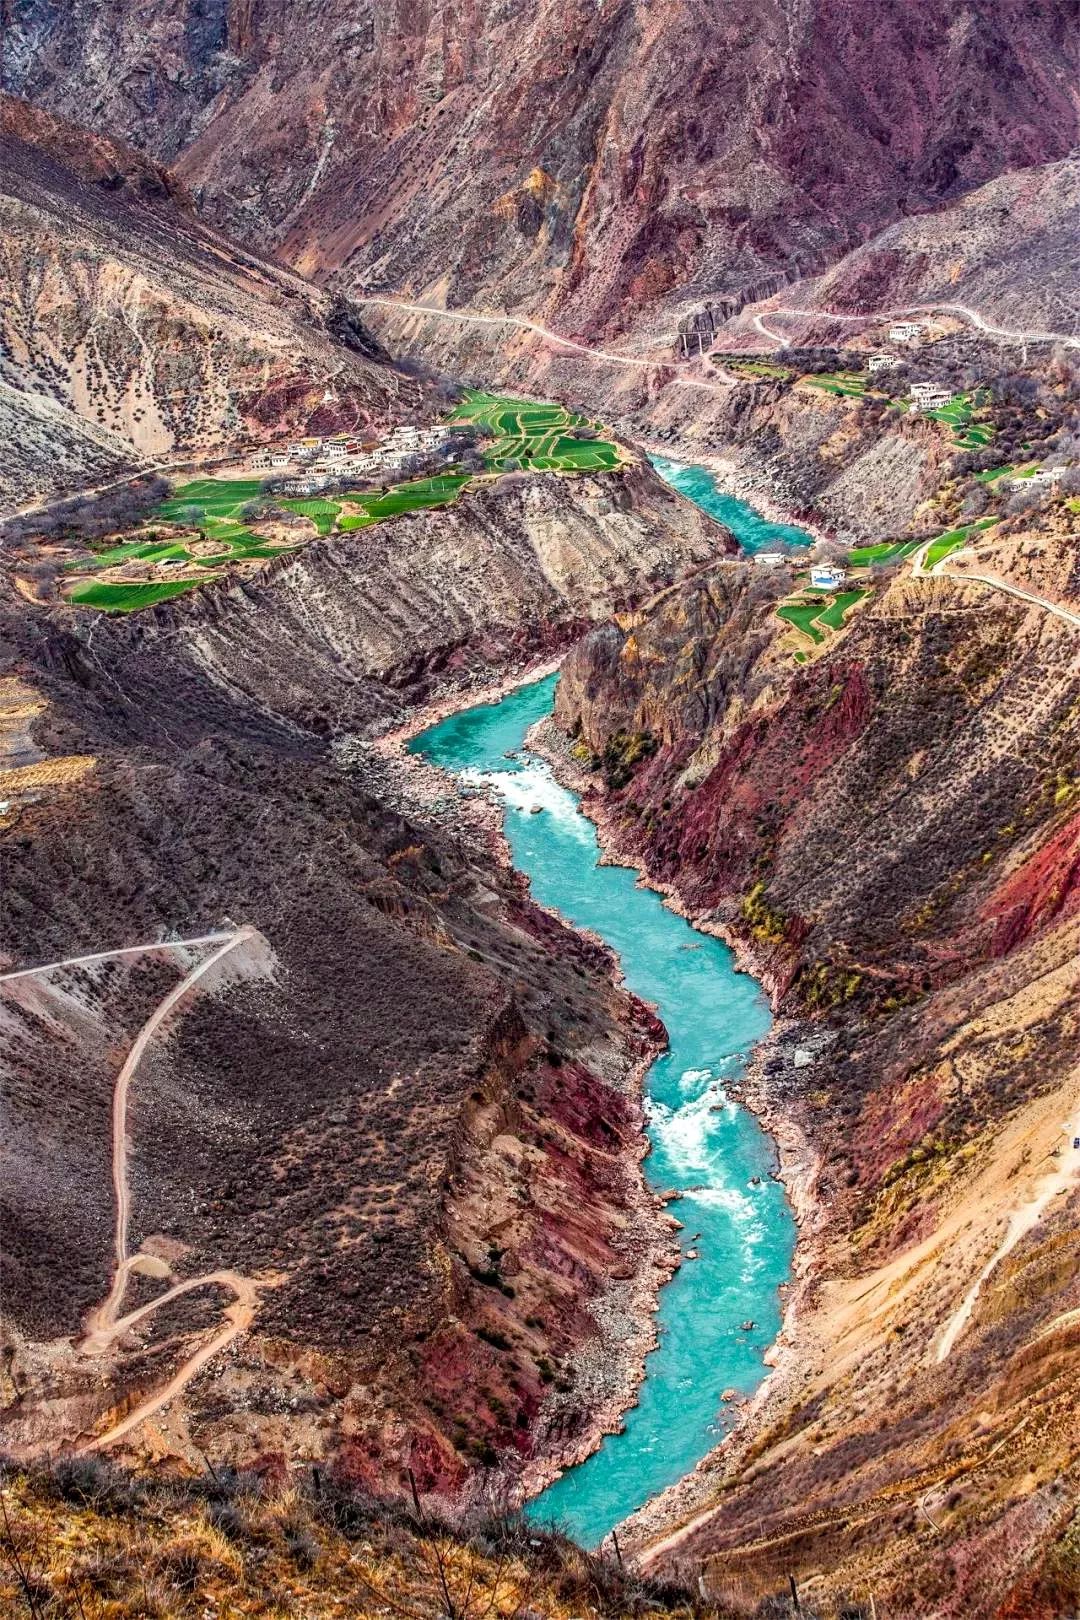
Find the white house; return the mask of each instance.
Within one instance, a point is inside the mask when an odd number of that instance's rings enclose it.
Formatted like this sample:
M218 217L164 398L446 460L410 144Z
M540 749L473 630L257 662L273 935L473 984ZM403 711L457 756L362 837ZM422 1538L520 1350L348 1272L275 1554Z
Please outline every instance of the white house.
M912 386L913 403L910 409L925 411L939 409L948 404L953 395L948 388L932 383L917 383Z
M342 460L347 454L347 446L345 441L331 440L322 445L322 455L329 460Z
M868 362L868 370L872 373L897 369L901 364L901 357L887 352L870 355Z
M923 328L921 323L915 322L901 322L894 325L889 329L888 336L890 341L901 342L909 342L921 335Z
M759 551L753 554L754 565L765 567L775 567L783 565L789 560L785 553L777 551Z
M1011 488L1015 491L1022 491L1033 487L1053 486L1060 482L1064 470L1060 467L1039 467L1027 475L1014 477L1010 481Z
M811 565L810 576L810 583L813 588L827 590L834 590L843 583L846 577L846 571L842 568L827 564Z
M270 468L280 468L287 467L291 461L290 455L284 451L270 452L269 461Z

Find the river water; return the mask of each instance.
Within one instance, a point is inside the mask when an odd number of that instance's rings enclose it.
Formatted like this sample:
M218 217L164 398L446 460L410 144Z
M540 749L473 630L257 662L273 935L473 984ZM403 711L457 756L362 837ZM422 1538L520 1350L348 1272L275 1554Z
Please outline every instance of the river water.
M490 783L505 806L505 829L515 865L529 877L534 897L570 922L596 931L618 952L628 988L656 1006L669 1034L670 1048L653 1063L646 1080L647 1125L652 1148L644 1166L651 1185L683 1194L670 1208L684 1224L681 1249L697 1251L661 1291L658 1348L649 1356L638 1405L627 1413L624 1432L606 1438L598 1451L547 1488L527 1509L533 1518L557 1522L586 1545L596 1545L626 1516L687 1471L725 1435L724 1390L752 1391L764 1375L763 1354L781 1325L778 1285L788 1277L796 1231L783 1189L769 1174L775 1162L771 1142L748 1111L730 1098L726 1086L742 1072L746 1054L771 1024L767 1002L753 978L734 972L732 954L720 941L695 931L624 868L598 865L599 849L594 825L579 811L577 797L556 783L546 762L521 749L527 730L552 709L555 676L516 689L501 701L460 712L415 738L410 747L470 783Z
M815 537L806 530L794 525L775 522L767 518L748 503L723 491L714 474L702 466L678 462L656 455L649 458L654 469L662 479L730 529L744 551L750 553L776 546L780 542L797 546L812 545Z

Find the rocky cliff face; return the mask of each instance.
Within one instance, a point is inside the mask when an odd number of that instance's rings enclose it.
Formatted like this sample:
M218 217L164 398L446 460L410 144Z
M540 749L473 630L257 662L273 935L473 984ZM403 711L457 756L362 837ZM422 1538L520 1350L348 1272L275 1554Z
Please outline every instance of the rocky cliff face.
M253 717L266 712L330 734L367 730L375 719L400 718L402 705L425 698L441 680L460 683L564 647L589 624L702 566L734 544L726 530L663 485L646 467L600 477L512 476L470 493L451 508L419 513L350 536L320 541L245 586L202 594L197 602L156 609L157 622L169 630L155 656L195 660L237 703L242 695ZM116 641L119 656L137 663L145 641L141 621ZM135 724L144 725L149 709L143 704ZM312 617L320 628L312 644Z
M794 9L762 0L720 17L677 2L648 14L622 0L530 18L450 0L420 8L254 0L140 8L8 0L4 83L22 95L128 139L179 169L211 215L312 273L443 293L451 304L484 303L554 313L577 332L629 328L705 289L731 296L772 276L819 268L875 230L1012 168L1064 156L1077 132L1075 33L1062 13L1024 0L972 0L959 11L935 13L895 0L855 26L843 0Z
M347 333L337 303L291 275L237 248L194 220L177 185L161 168L123 146L78 130L9 97L0 97L0 217L5 295L0 301L0 381L2 409L19 423L0 458L0 501L13 506L100 479L143 461L188 457L314 423L326 429L374 425L423 408L418 385L395 373L358 324Z
M725 535L638 470L620 480L524 479L355 539L317 545L266 580L124 622L42 611L8 595L1 708L5 959L20 965L249 927L255 934L192 989L141 1059L129 1091L130 1273L123 1312L150 1308L123 1333L83 1338L89 1312L105 1298L115 1258L110 1099L125 1054L207 947L175 948L63 969L0 986L0 1044L7 1103L4 1302L11 1355L4 1368L10 1444L24 1453L111 1435L129 1416L153 1408L114 1444L142 1456L260 1461L270 1468L318 1458L385 1495L412 1469L422 1489L477 1493L493 1467L512 1478L578 1452L630 1393L629 1346L645 1342L668 1229L637 1172L643 1137L635 1073L660 1034L647 1010L614 989L608 957L533 907L479 828L464 845L445 833L392 765L367 754L360 735L402 713L436 681L501 672L542 623L552 646L613 604L703 561ZM239 1327L204 1372L187 1359L232 1323Z
M829 652L797 672L779 651L769 603L755 602L748 570L724 564L645 612L593 632L567 662L558 700L559 721L611 784L594 799L613 846L674 891L691 915L726 932L771 986L785 1021L761 1062L754 1087L780 1138L803 1222L803 1277L779 1367L757 1417L636 1530L653 1567L703 1562L715 1591L753 1596L811 1571L825 1591L871 1590L885 1613L1054 1616L1066 1600L1075 1466L1066 1416L1077 1400L1076 1159L1080 1093L1070 1045L1078 1016L1077 659L1073 627L976 583L900 579L881 592ZM641 765L619 769L628 741L647 733L657 745Z

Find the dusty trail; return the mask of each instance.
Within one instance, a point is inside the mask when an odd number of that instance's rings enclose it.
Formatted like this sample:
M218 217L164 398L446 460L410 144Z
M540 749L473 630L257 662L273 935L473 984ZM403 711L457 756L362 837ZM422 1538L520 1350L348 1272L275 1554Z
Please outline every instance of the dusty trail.
M1044 1178L1034 1195L1011 1216L1005 1236L979 1274L946 1326L938 1345L936 1359L939 1364L946 1360L971 1317L983 1286L997 1267L1020 1241L1037 1225L1053 1200L1069 1188L1080 1172L1080 1149L1072 1146L1080 1137L1080 1112L1070 1121L1064 1123L1067 1143L1057 1167Z
M131 1262L126 1249L130 1201L127 1167L127 1102L131 1079L149 1043L177 1006L205 973L236 947L254 937L255 930L245 927L226 937L220 947L193 968L164 998L141 1029L118 1075L114 1088L112 1110L113 1153L112 1172L115 1203L115 1253L116 1267L110 1292L103 1304L90 1316L88 1325L91 1338L109 1330L114 1321L126 1288Z
M165 951L235 939L237 934L233 932L219 932L185 939L151 942L59 960L37 966L0 974L0 983L49 972L54 969L81 965L134 955Z
M530 332L555 345L603 362L641 370L653 370L659 366L671 366L671 354L632 356L592 347L562 336L527 318L508 315L441 309L396 298L357 295L354 300L358 304L390 308L405 312L467 324L514 327ZM694 388L725 397L730 387L739 380L722 371L727 385L721 386L704 380L680 375L672 380L679 386Z
M929 568L926 567L926 556L934 541L930 539L912 557L912 577L922 578L947 577L962 583L975 581L1031 604L1075 626L1080 629L1080 614L1066 609L1046 598L1009 583L996 576L980 572L961 571L948 567L949 560L959 553L952 553Z
M862 323L905 316L946 312L961 316L981 332L1007 342L1022 343L1059 343L1072 348L1080 348L1080 338L1069 334L998 327L987 321L975 308L959 303L938 302L883 309L857 314L844 314L823 310L810 310L778 305L752 316L753 324L761 334L784 347L787 341L763 325L763 315L785 315L806 320L819 319L845 323Z
M138 1033L118 1073L112 1097L112 1178L115 1207L115 1268L108 1296L88 1317L86 1332L77 1349L84 1355L102 1356L126 1333L176 1299L195 1290L213 1286L229 1288L236 1298L225 1310L225 1323L216 1333L185 1358L168 1383L148 1397L103 1434L91 1437L76 1448L83 1453L113 1444L178 1395L212 1358L250 1327L256 1311L261 1288L274 1285L276 1278L253 1279L226 1268L178 1282L154 1299L120 1318L118 1314L131 1272L147 1257L129 1255L128 1232L130 1205L128 1166L127 1106L131 1083L150 1044L206 974L237 948L262 940L256 928L246 925L238 929L177 940L146 943L72 957L0 975L0 985L64 968L119 958L208 945L217 947L191 968L162 999Z
M114 1340L151 1314L178 1297L199 1288L216 1285L232 1288L237 1298L225 1309L226 1325L182 1362L168 1383L148 1397L103 1435L92 1438L77 1448L80 1452L94 1451L114 1444L177 1396L208 1362L251 1325L258 1303L260 1285L236 1272L222 1270L184 1281L157 1298L111 1325L90 1335L81 1347L84 1353L100 1354L107 1350Z

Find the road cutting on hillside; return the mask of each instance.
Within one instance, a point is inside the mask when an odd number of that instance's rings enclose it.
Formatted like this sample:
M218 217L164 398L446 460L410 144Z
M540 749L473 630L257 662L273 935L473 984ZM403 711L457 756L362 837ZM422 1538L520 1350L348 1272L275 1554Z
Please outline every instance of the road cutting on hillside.
M0 975L0 985L44 975L67 968L94 965L111 960L214 945L159 1002L138 1033L115 1079L112 1102L112 1180L115 1210L113 1275L106 1299L88 1316L85 1333L77 1348L81 1355L98 1357L107 1354L119 1339L180 1297L207 1287L231 1289L235 1300L225 1308L225 1324L183 1360L171 1378L103 1433L89 1438L75 1448L82 1453L113 1445L177 1396L215 1355L252 1326L262 1288L275 1285L279 1278L249 1278L227 1267L176 1282L163 1293L121 1317L119 1312L132 1272L171 1277L170 1267L148 1255L129 1251L130 1208L128 1106L131 1084L149 1047L168 1027L186 999L197 992L202 980L227 958L246 947L254 947L256 953L247 972L266 973L272 961L267 943L255 928L247 925L227 932L216 932L182 940L151 942L76 956Z

